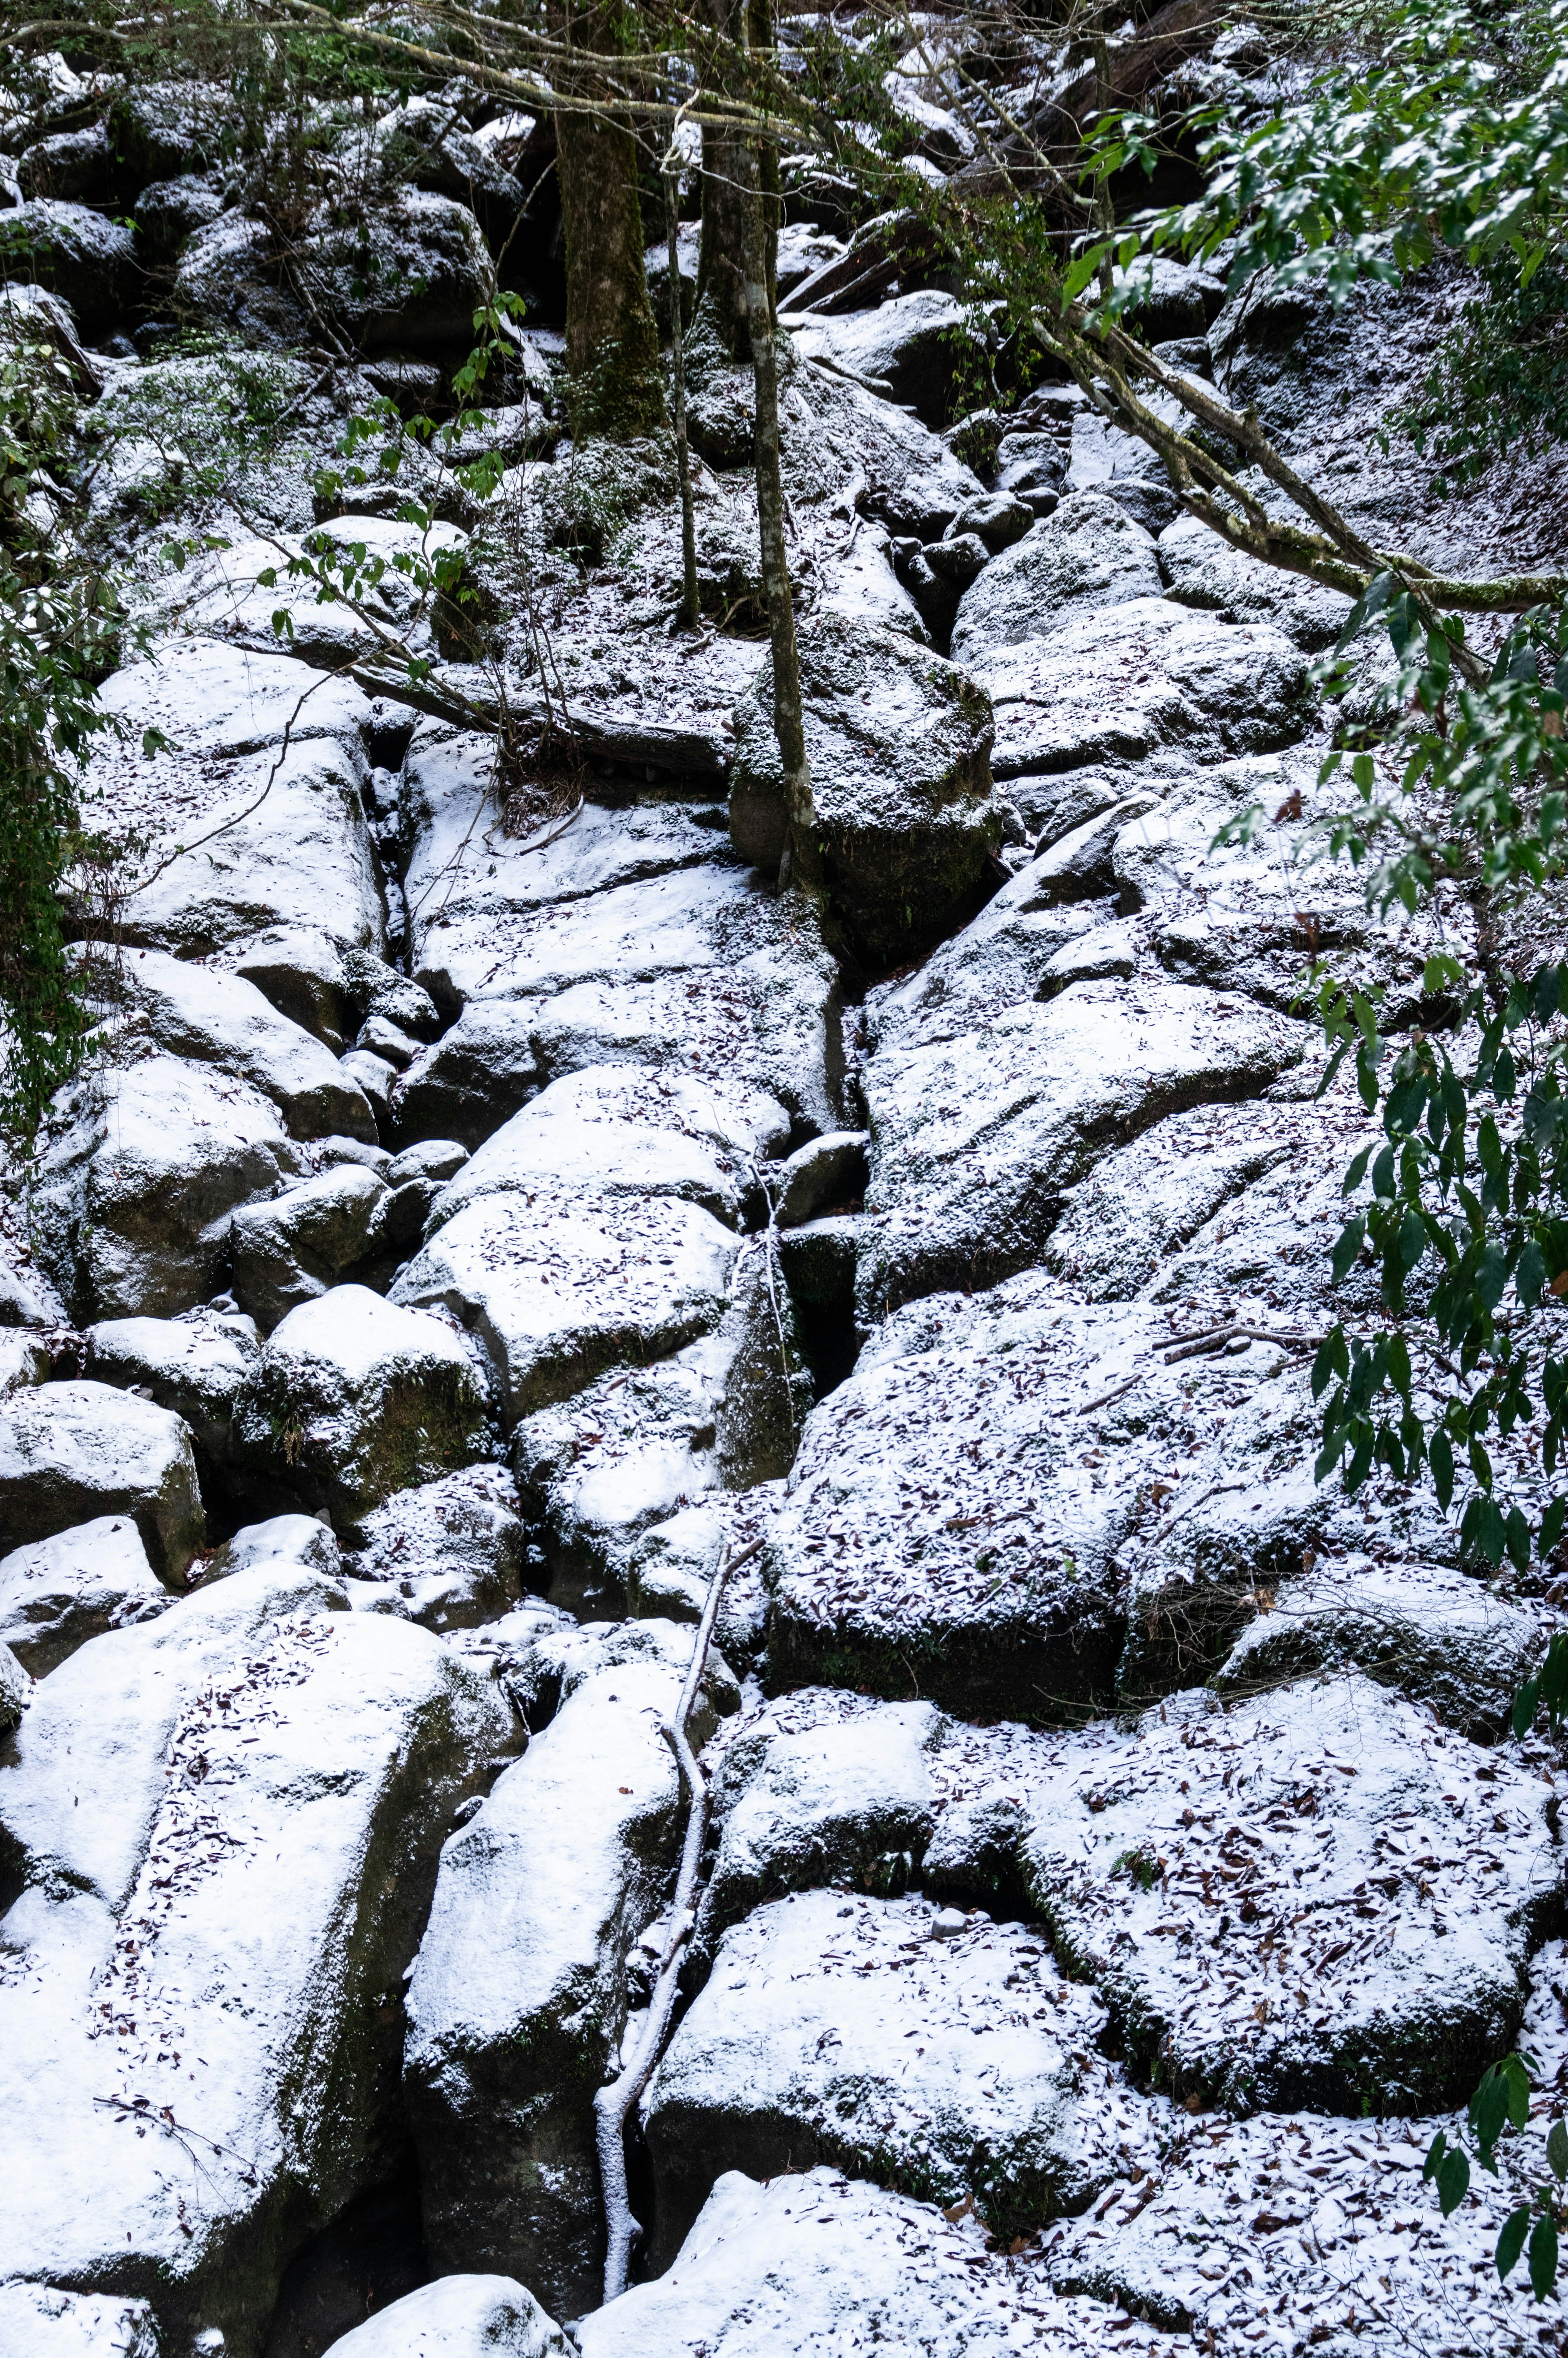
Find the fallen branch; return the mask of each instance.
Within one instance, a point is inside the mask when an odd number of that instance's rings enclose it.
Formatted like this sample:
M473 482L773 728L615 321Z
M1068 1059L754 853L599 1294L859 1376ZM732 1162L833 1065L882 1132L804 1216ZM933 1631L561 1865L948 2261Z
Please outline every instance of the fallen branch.
M665 2049L689 1932L695 1920L698 1869L707 1832L709 1790L686 1732L700 1685L725 1583L730 1574L759 1552L765 1542L761 1537L733 1557L726 1547L709 1586L687 1675L675 1713L661 1729L676 1758L688 1801L687 1824L658 1975L637 2050L616 2079L595 2096L596 2131L607 2231L603 2299L609 2304L625 2289L631 2249L643 2229L629 2207L624 2142L624 2125Z

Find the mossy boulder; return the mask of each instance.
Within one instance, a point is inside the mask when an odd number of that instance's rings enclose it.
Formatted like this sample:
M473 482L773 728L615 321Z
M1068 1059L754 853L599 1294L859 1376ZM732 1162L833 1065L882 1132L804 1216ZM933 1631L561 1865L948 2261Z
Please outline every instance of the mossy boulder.
M816 841L830 906L854 955L882 970L919 957L976 910L985 896L1002 828L989 767L993 729L989 695L958 667L895 632L820 611L800 629L799 650L806 742L816 812ZM730 828L736 849L762 870L776 870L784 848L786 823L782 772L773 715L773 670L770 657L737 712Z
M240 1401L235 1420L237 1452L243 1469L261 1487L327 1512L342 1538L358 1539L362 1520L394 1493L438 1477L492 1455L487 1404L468 1353L453 1328L437 1315L389 1303L362 1285L341 1285L290 1312L275 1330Z

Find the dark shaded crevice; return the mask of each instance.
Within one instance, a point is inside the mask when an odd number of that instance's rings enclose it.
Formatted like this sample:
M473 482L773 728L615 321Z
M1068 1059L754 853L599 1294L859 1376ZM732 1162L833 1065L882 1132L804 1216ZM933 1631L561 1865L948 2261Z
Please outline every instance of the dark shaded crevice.
M296 2255L285 2272L264 2346L265 2358L318 2358L342 2336L433 2278L425 2241L419 2174L411 2144L401 2152L392 2176L358 2195Z

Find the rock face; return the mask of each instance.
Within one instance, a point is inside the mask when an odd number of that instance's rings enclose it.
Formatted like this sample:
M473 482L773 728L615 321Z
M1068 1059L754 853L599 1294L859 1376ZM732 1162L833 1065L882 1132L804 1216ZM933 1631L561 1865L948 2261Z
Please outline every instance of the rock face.
M168 1585L177 1587L206 1532L189 1431L178 1417L145 1401L91 1381L57 1383L12 1394L0 1404L0 1542L11 1548L51 1537L98 1517L123 1515L135 1523L155 1570Z
M169 1592L155 1575L136 1526L128 1516L103 1517L15 1551L0 1560L0 1639L33 1677L42 1677L91 1637L157 1617L173 1601Z
M254 1476L327 1510L346 1536L393 1493L472 1462L488 1453L487 1407L470 1359L450 1327L428 1314L388 1303L362 1286L341 1286L291 1312L273 1333L239 1401L235 1423L237 1455Z
M991 719L987 698L963 673L892 633L872 631L843 618L824 616L800 636L800 665L806 752L816 814L815 835L831 902L865 957L884 967L924 949L981 896L989 859L1000 840L1000 823L990 798ZM740 713L730 792L730 836L742 857L766 871L776 871L784 848L786 816L773 714L772 663L764 666Z
M408 1996L407 2093L427 2193L426 2228L437 2257L461 2255L521 2277L557 2312L574 2316L595 2301L603 2260L591 2099L618 2048L627 2012L623 1956L636 1934L657 1914L677 1844L676 1769L658 1724L674 1704L690 1643L668 1625L643 1623L605 1650L581 1640L559 1713L448 1848Z
M969 665L1027 639L1048 638L1073 620L1130 600L1160 596L1162 587L1153 539L1114 501L1097 492L1073 494L982 572L961 600L953 632L954 660Z
M22 1892L5 1920L0 2125L9 2188L0 2258L8 2277L62 2278L148 2299L166 2338L222 2330L228 2350L258 2358L285 2260L384 2159L396 2129L397 1981L417 1937L440 1840L485 1760L511 1734L500 1696L421 1630L342 1610L343 1595L314 1574L261 1569L217 1584L148 1627L95 1639L49 1677L26 1719L0 1793L2 1835Z

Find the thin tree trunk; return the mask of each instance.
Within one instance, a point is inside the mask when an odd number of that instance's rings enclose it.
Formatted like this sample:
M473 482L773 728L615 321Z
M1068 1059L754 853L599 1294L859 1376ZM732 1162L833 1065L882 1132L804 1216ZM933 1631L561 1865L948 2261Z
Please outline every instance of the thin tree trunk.
M744 143L705 126L702 153L702 218L697 294L697 317L730 359L741 360L750 353L750 317L746 296L746 213L752 172ZM770 0L710 0L712 21L721 38L750 47L766 46L772 39ZM764 274L771 301L776 306L777 165L771 147L762 166L763 198L772 199L765 216L767 268Z
M683 592L676 617L677 626L690 631L697 627L699 607L694 505L687 425L683 351L685 331L678 256L678 178L667 168L664 175L667 235L672 330L672 406L682 514Z
M748 143L740 159L745 177L745 293L755 385L755 462L762 581L769 621L773 677L773 716L783 773L789 830L779 881L816 888L820 866L815 838L815 811L805 741L799 669L786 546L779 427L776 318L770 297L764 194L757 148Z

